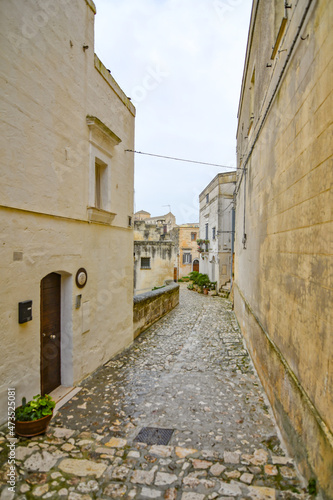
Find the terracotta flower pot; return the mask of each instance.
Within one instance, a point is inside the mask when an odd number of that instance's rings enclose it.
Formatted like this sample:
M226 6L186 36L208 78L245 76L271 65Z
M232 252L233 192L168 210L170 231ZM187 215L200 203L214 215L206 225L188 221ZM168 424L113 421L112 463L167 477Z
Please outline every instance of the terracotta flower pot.
M15 433L20 436L25 437L31 437L45 433L51 419L53 415L53 411L52 414L44 416L40 419L32 421L15 421Z
M203 290L205 295L208 295L209 290L207 288L203 288L205 289Z

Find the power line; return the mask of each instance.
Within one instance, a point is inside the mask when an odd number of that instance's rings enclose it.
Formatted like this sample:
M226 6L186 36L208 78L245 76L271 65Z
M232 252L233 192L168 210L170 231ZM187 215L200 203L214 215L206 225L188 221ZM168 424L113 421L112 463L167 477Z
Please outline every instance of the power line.
M178 161L188 162L198 164L212 166L220 167L221 168L234 169L234 167L227 166L219 164L204 162L192 160L173 157L162 155L160 155L138 151L126 149L125 152L133 152L131 153L146 155L155 157L168 159Z

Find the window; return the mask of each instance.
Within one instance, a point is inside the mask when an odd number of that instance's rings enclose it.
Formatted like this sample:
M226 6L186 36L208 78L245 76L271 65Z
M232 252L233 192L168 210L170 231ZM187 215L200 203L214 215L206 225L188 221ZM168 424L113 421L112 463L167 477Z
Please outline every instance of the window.
M216 229L214 226L212 229L212 239L215 240L216 238Z
M130 216L128 216L128 226L131 227L132 227L132 217Z
M205 239L208 240L208 223L206 223L205 226Z
M106 210L108 201L108 197L107 174L107 164L98 158L95 158L95 195L94 206L99 209L102 209Z
M194 232L192 233L191 234L191 241L196 241L197 239L197 234L198 233Z
M183 253L183 264L191 264L192 262L192 257L191 253Z
M209 201L209 194L206 194L206 203L210 202Z
M92 222L97 222L107 224L111 224L116 214L112 212L111 193L111 163L115 148L122 140L96 117L88 115L85 119L89 129L90 156L89 165L89 194L87 210L88 220Z
M150 257L141 257L141 269L149 269L151 268L150 263Z

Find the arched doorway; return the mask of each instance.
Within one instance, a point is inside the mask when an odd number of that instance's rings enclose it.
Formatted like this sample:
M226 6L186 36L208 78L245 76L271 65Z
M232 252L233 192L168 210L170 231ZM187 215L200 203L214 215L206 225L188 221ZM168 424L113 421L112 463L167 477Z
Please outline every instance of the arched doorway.
M50 393L61 384L61 275L57 273L50 273L41 280L41 292L40 313L41 327L40 331L41 339L41 355L40 360L41 382L41 395Z
M199 260L197 259L196 258L193 262L193 271L199 272Z

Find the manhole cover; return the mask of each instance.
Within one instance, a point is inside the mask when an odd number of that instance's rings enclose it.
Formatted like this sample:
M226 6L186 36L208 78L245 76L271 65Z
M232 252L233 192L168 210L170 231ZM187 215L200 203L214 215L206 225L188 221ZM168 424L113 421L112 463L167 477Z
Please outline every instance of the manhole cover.
M148 427L144 427L133 441L141 442L145 443L149 445L167 445L171 439L174 429L165 429Z

